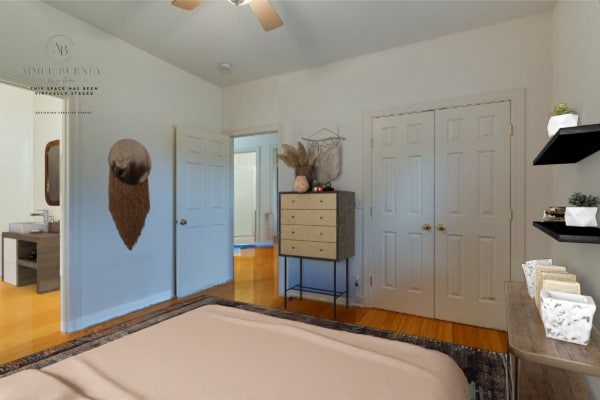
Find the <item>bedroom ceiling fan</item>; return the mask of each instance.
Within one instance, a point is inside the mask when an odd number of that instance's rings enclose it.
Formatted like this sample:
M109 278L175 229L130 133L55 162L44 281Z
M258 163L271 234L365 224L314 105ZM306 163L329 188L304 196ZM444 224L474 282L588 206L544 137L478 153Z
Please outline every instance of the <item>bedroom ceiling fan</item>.
M227 0L237 6L248 4L259 21L265 31L270 31L282 26L283 22L271 4L269 0ZM204 0L172 0L172 4L175 6L188 11L197 7Z

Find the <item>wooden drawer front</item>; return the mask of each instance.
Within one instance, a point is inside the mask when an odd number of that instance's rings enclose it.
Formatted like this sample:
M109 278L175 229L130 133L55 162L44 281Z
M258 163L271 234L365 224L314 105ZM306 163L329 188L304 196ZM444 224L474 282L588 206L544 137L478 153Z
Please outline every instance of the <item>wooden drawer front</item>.
M336 194L286 194L281 196L281 209L309 209L313 210L326 209L336 209Z
M336 243L336 228L331 226L315 226L293 225L281 225L281 235L282 239L302 240L309 241L314 241Z
M336 259L336 247L335 243L326 243L307 241L286 240L282 239L281 242L281 249L280 253L283 255L299 256L306 257L332 259Z
M336 226L336 210L281 210L281 225L308 225L331 226Z

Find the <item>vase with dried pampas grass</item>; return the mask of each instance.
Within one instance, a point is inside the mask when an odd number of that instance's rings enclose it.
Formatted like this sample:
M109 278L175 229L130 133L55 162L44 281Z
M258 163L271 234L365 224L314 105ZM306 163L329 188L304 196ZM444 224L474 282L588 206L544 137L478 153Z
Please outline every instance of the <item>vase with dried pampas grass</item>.
M302 176L306 178L308 185L298 185L294 185L294 191L298 191L295 186L298 186L299 191L306 187L306 191L310 190L310 184L313 180L314 172L314 166L317 158L316 154L311 156L310 157L304 145L299 141L296 148L287 144L282 144L283 153L278 155L278 159L282 161L287 166L294 169L295 175L297 177Z

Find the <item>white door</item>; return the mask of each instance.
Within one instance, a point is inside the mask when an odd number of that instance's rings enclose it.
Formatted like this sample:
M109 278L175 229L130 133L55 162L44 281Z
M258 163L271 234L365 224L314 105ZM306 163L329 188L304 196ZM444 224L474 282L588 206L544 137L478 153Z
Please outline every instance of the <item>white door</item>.
M434 112L423 112L378 118L373 121L372 180L373 212L371 243L373 247L373 283L374 287L373 306L422 316L433 317L434 307L434 231L430 228L434 223Z
M205 130L177 127L176 132L176 296L181 297L232 279L233 275L232 254L233 250L231 176L230 158L231 148L231 141L229 137Z
M503 285L510 275L510 161L508 128L510 121L510 101L383 117L373 119L372 184L373 217L371 234L373 281L370 294L373 306L402 312L486 327L505 329Z
M510 121L510 101L436 111L435 163L436 167L435 265L436 273L435 318L505 330L504 282L510 280L510 139L508 132Z

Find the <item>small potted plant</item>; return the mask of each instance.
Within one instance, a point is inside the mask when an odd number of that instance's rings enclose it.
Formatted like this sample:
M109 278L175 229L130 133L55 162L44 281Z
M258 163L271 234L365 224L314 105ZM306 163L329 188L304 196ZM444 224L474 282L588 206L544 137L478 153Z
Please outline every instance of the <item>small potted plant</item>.
M574 192L569 198L569 204L574 207L567 206L565 212L565 223L567 226L590 227L598 227L596 217L598 205L600 203L600 199L596 196L592 195L586 195L579 192Z
M567 127L577 126L578 122L578 116L576 112L572 109L565 103L557 103L554 108L549 120L547 129L549 138L553 136L557 133L560 128Z

